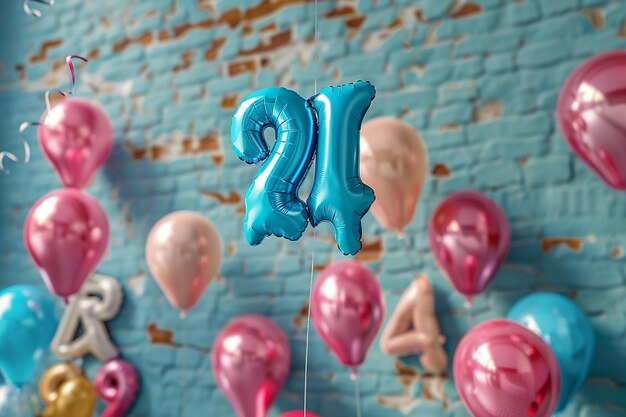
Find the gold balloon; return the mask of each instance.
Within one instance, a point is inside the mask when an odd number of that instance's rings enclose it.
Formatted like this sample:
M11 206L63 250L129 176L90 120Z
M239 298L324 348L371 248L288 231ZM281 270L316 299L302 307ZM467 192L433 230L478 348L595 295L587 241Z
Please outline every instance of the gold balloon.
M41 417L92 417L96 408L97 395L95 389L87 379L83 377L81 369L72 364L66 363L62 363L53 366L47 370L41 379L39 389L41 397L47 406Z
M50 404L43 412L42 417L92 417L96 409L97 395L95 389L86 378L81 376L63 384L59 391L57 400Z
M50 404L57 400L61 386L65 383L78 377L82 376L82 370L76 365L69 363L59 363L49 368L43 375L40 381L39 388L39 392L42 399L46 404Z

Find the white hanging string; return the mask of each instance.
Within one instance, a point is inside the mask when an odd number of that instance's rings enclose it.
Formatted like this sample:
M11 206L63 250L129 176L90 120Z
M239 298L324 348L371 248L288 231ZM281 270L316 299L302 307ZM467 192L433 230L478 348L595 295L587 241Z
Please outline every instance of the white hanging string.
M355 395L356 411L356 415L357 417L361 417L361 403L360 394L359 373L355 372L353 373L353 377L355 388Z
M308 365L310 338L310 332L311 310L314 269L315 263L315 254L316 230L314 227L313 232L313 241L311 259L311 263L309 289L307 316L306 333L304 379L303 412L303 416L307 417ZM314 9L314 27L313 50L314 80L314 94L317 94L317 86L318 56L317 52L318 44L318 0L315 0Z

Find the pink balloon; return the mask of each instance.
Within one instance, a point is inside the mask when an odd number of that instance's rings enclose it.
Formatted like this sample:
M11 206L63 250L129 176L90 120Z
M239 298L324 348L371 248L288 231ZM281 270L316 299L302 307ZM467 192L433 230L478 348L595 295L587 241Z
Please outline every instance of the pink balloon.
M365 359L370 346L380 329L385 315L385 302L381 287L374 273L367 267L355 261L348 260L333 264L322 271L313 288L311 310L311 317L315 327L326 343L344 365L356 369Z
M85 281L102 259L108 244L110 231L107 215L95 199L78 189L62 189L51 192L36 202L29 212L24 227L24 237L27 250L37 266L48 289L57 296L66 298L78 292Z
M459 191L448 196L436 208L430 220L428 232L431 252L438 264L455 288L471 302L472 297L483 292L508 255L511 237L507 219L503 211L493 200L476 191Z
M427 175L428 165L428 155L426 147L419 133L410 125L400 120L388 117L381 117L369 121L362 126L361 133L360 171L363 181L373 188L377 198L372 205L373 214L385 228L396 231L400 236L404 235L406 227L411 223Z
M223 254L221 238L213 223L198 213L190 211L178 211L166 215L155 224L149 234L146 245L146 259L152 275L172 305L182 310L183 315L191 308L195 306L210 283L218 273Z
M554 413L559 399L561 384L560 370L557 358L545 341L531 331L516 323L506 320L492 320L479 325L470 330L461 341L457 348L454 359L454 381L463 401L473 417L549 417Z
M94 381L94 385L99 397L109 404L100 417L123 417L127 416L138 395L140 384L139 376L136 370L132 364L122 359L113 359L102 366L97 373Z
M626 80L623 76L626 72L626 51L620 50L597 55L585 62L571 74L562 88L558 104L558 117L561 129L572 150L608 185L614 189L622 191L626 190Z
M289 411L284 413L279 416L282 417L320 417L318 414L311 412L307 410L306 414L305 416L304 410L296 410L292 411Z
M213 346L212 359L213 374L218 385L230 401L239 417L265 417L267 412L285 383L289 373L291 357L290 349L287 337L280 327L272 321L260 315L245 315L231 321L219 334Z
M56 170L61 180L66 187L83 187L90 182L94 174L104 163L111 150L113 144L114 132L111 121L103 109L92 102L82 99L73 98L63 100L53 106L48 115L47 110L42 116L39 131L40 144L45 154Z

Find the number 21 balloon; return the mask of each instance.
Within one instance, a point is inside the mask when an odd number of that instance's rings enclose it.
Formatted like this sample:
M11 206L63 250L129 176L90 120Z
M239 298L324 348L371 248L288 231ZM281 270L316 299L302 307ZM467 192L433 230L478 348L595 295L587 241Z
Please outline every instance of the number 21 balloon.
M296 93L284 88L274 87L261 90L246 98L237 109L233 118L231 132L232 145L239 158L248 164L267 160L259 171L246 196L246 216L244 222L245 237L251 245L258 245L267 236L274 235L292 240L300 239L309 220L314 227L324 220L333 224L339 249L345 254L356 254L361 248L361 220L374 200L373 190L362 182L359 175L359 133L362 121L375 95L374 87L368 82L359 82L336 87L327 87L307 101ZM298 196L298 190L311 164L317 146L315 182L306 205ZM276 130L276 142L271 153L262 133L268 128Z

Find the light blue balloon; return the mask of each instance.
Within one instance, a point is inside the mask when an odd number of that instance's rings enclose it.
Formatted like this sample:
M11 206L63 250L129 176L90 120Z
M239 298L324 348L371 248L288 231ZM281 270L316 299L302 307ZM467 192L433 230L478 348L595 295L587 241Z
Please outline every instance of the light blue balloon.
M326 221L331 222L335 229L335 237L339 248L345 255L353 255L360 251L362 230L361 221L375 199L373 190L361 181L359 168L360 148L360 130L363 119L375 96L375 89L369 82L359 81L355 83L323 88L319 94L309 99L309 103L315 110L318 116L319 134L315 170L315 181L310 195L307 201L310 221L314 227L321 222Z
M231 137L233 148L240 159L249 164L255 164L268 158L257 174L245 197L246 213L244 224L244 233L249 244L258 245L267 236L274 235L296 241L301 237L308 224L308 215L305 203L298 196L298 191L311 163L316 143L316 125L313 111L308 107L305 99L293 91L278 86L260 90L247 97L240 105L233 116L231 131ZM276 134L276 141L270 153L263 131L270 127L274 129Z
M38 288L29 286L12 286L0 291L0 370L6 380L20 388L31 379L38 366L44 358L58 326L58 319L53 298L46 292Z
M592 325L587 316L577 304L562 295L551 293L536 293L525 297L518 301L509 312L508 318L521 324L541 336L552 348L559 362L562 378L561 391L557 411L562 411L587 379L594 358L596 341Z

